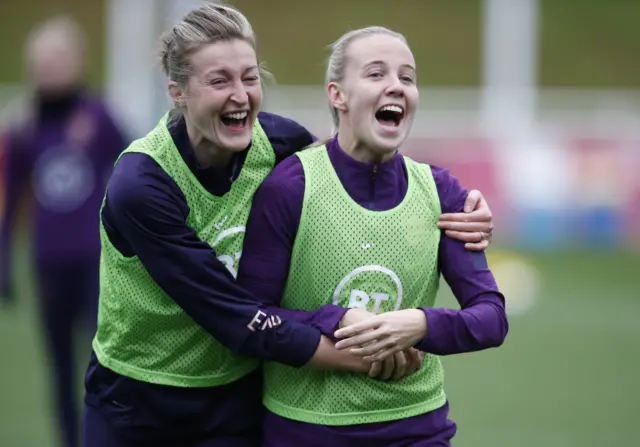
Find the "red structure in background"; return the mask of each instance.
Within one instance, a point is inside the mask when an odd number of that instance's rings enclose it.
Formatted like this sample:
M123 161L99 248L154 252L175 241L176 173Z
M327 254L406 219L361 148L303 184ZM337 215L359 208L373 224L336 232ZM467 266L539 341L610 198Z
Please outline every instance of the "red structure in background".
M500 164L496 158L496 153L490 140L482 138L415 138L407 142L401 151L406 155L417 161L446 168L457 178L466 189L479 189L489 202L496 219L500 221L500 232L504 237L511 232L513 223L507 214L510 212L498 173Z

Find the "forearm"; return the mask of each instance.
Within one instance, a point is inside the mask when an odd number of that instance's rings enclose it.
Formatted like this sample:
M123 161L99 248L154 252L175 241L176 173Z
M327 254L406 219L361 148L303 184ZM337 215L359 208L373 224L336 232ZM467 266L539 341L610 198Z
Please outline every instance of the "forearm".
M504 299L489 268L485 254L481 252L471 252L466 250L462 242L445 237L440 240L439 261L440 271L447 282L462 310L423 308L427 321L427 332L422 342L416 347L426 352L441 355L449 355L477 351L501 345L506 337L508 326L504 303Z
M349 350L336 350L334 344L329 338L322 336L317 349L308 366L318 369L336 370L354 372L368 373L371 365L370 363L363 361L362 357L356 356L350 353Z
M274 306L266 306L271 313L278 313L284 320L293 321L313 327L319 330L325 336L335 341L334 334L342 317L348 309L329 304L322 307L315 311L307 311L292 309L281 308Z
M282 298L285 292L288 277L291 252L292 247L274 243L275 237L271 237L271 242L265 241L271 235L265 235L265 230L261 228L253 228L255 221L250 220L245 239L245 246L239 269L238 284L260 299L267 310L272 313L276 313L286 320L308 325L317 329L324 335L332 339L340 321L348 309L331 304L325 304L314 310L308 310L292 309L282 305ZM269 256L262 255L269 252Z
M171 258L174 262L181 261L180 265L192 264L192 268L173 270L164 269L161 265L168 265L169 259L164 260L159 256L153 256L159 263L153 266L148 256L142 257L151 276L180 307L199 325L229 349L241 355L255 357L269 361L275 361L293 366L300 366L307 363L317 349L321 333L317 329L291 321L263 305L249 292L238 286L209 248L206 254L203 246L202 250L174 250Z
M282 307L282 298L286 293L287 284L294 243L302 210L304 191L304 171L297 157L292 157L280 165L265 181L255 194L251 213L248 219L243 249L243 253L238 272L238 284L245 288L260 300L265 309L291 322L302 323L328 336L322 337L310 365L324 368L353 370L361 365L360 361L349 355L336 351L329 338L333 338L333 334L346 310L330 304L330 297L317 297L318 308L314 310L301 310ZM306 309L313 309L314 305Z
M138 169L131 173L117 171L123 169L122 162L130 163L132 168L144 168L145 160L125 155L114 171L102 217L106 227L110 221L112 229L110 238L118 236L127 242L130 256L136 255L154 282L197 324L228 349L239 354L296 366L306 364L316 351L321 332L311 327L291 322L271 312L253 295L239 286L208 243L200 239L194 229L184 223L189 210L184 199L164 180L157 175L140 184L132 181Z
M415 347L422 351L438 355L450 355L477 351L500 346L505 340L508 328L504 306L500 296L487 296L485 301L478 301L471 306L462 310L446 309L423 308L427 322L427 332L425 338Z

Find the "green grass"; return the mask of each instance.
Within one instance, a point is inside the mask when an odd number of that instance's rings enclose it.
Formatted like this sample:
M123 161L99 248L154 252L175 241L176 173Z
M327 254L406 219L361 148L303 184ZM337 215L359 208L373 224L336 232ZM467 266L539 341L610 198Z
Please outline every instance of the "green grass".
M458 433L453 444L457 447L548 447L633 445L636 438L635 416L640 414L637 368L640 364L640 323L640 295L637 291L640 254L586 253L515 255L539 269L541 284L536 303L527 313L510 318L510 333L504 346L495 350L445 359L446 387L452 405L452 416L458 424ZM18 271L22 284L19 307L0 316L0 447L54 446L47 385L48 370L45 362L33 310L32 288L25 265L26 254L21 252ZM449 306L454 304L447 287L443 285L440 303ZM512 290L517 277L498 277L499 281ZM504 257L496 251L492 263Z

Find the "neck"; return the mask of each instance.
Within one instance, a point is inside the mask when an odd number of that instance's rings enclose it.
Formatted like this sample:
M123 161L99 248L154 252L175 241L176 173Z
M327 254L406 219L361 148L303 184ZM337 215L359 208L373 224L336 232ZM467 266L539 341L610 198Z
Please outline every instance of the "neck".
M384 151L377 151L371 148L362 142L357 140L353 134L349 129L340 129L338 135L338 143L344 152L355 160L366 163L383 163L391 159L395 155L397 151L388 152Z
M225 167L229 165L233 157L233 152L221 149L208 140L198 131L196 127L191 124L189 120L186 120L187 133L197 161L201 168L216 167Z

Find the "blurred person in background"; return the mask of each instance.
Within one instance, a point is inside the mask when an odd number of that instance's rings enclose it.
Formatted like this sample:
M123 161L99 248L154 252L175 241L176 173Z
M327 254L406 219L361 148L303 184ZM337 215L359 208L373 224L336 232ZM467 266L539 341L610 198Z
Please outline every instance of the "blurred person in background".
M327 75L329 99L337 134L326 143L297 153L279 164L257 190L249 216L238 282L269 305L315 312L332 303L338 310L324 315L328 329L346 325L334 335L342 340L335 345L377 363L416 347L426 354L421 370L399 381L381 382L359 374L298 369L268 361L264 366L264 403L268 410L264 425L263 447L324 446L419 447L449 446L457 425L448 419L448 404L443 384L445 375L439 356L473 352L502 345L508 329L503 295L499 291L483 252L469 252L461 241L441 236L437 223L442 213L462 212L468 193L448 170L413 161L398 152L410 132L419 98L415 60L404 36L382 27L371 27L348 32L333 45ZM441 273L450 286L462 310L434 309ZM396 369L408 360L396 357Z
M254 192L276 164L315 141L307 129L287 118L261 111L263 92L252 27L242 14L230 7L208 3L187 13L161 40L161 58L174 108L143 138L133 143L120 157L111 176L102 211L102 273L100 287L100 318L86 379L83 443L88 447L162 445L239 447L260 445L262 419L260 358L297 366L334 366L321 358L327 351L336 354L333 344L316 329L324 314L308 313L305 324L293 323L288 312L270 309L234 281L243 248L244 230ZM469 220L482 222L488 209L485 203L481 212L467 215ZM361 368L361 358L350 363Z
M41 24L32 31L25 46L25 62L31 89L25 115L8 126L4 175L5 187L5 206L0 229L0 282L2 301L10 306L18 295L11 276L11 271L16 214L24 198L33 206L29 230L39 298L37 302L44 333L44 340L52 371L58 425L66 447L78 446L80 429L77 404L76 361L74 353L76 329L93 334L96 326L99 283L99 212L107 180L117 156L126 146L125 138L114 122L102 101L90 92L85 81L85 38L76 23L65 17L55 17ZM90 352L87 336L86 355Z

